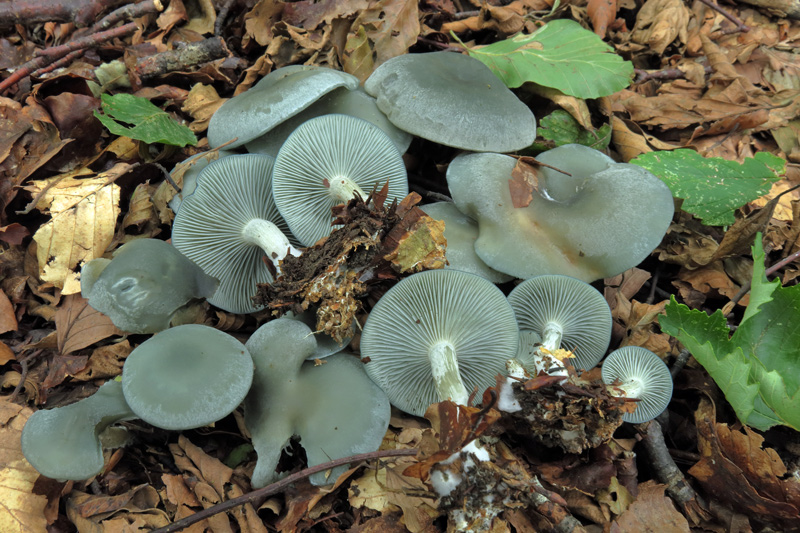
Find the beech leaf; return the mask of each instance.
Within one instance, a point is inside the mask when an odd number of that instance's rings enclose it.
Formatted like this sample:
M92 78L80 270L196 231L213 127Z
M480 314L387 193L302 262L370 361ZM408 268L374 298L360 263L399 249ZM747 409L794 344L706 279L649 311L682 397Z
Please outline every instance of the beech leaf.
M633 72L632 63L613 53L613 49L592 32L581 27L577 22L565 18L551 21L531 34L518 34L508 39L478 48L466 48L469 55L482 61L510 88L518 87L527 82L557 89L565 94L581 98L596 98L610 95L630 85Z
M129 137L149 144L160 143L177 146L196 145L197 139L194 134L187 126L179 124L165 112L147 99L124 93L114 95L102 94L102 108L104 115L94 111L94 115L112 134Z

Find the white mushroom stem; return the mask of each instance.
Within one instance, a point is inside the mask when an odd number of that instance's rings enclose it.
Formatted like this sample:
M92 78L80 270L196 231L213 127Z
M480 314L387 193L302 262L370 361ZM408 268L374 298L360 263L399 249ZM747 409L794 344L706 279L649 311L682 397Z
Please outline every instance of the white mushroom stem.
M329 181L327 184L330 190L329 194L334 198L340 202L345 203L354 198L356 193L363 199L367 199L367 196L361 188L352 180L344 176L337 176Z
M455 349L453 345L446 341L440 341L431 346L428 353L432 374L440 401L450 400L458 404L468 405L469 395L461 379L458 367L458 363Z
M302 253L293 247L280 229L274 223L261 219L251 219L242 230L242 238L249 244L260 247L279 271L279 261L285 258L289 254L297 257Z
M535 364L537 373L544 372L550 375L567 377L568 374L564 365L561 361L551 354L560 347L563 334L563 330L559 324L554 322L548 322L542 334L542 346L536 349Z

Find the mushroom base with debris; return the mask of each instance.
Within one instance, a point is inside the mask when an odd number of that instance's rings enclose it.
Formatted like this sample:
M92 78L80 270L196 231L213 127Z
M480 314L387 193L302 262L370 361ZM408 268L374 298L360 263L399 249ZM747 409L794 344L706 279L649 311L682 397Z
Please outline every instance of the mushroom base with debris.
M558 447L569 453L580 453L585 450L596 447L610 439L615 431L623 422L623 413L633 410L634 404L609 394L606 386L600 378L598 369L578 376L572 375L565 381L559 376L540 375L527 381L513 382L509 380L499 385L499 398L508 398L510 387L515 402L504 402L507 407L499 406L503 415L498 423L508 432L532 439L548 447Z
M398 204L384 206L388 189L385 187L365 200L358 198L334 209L335 223L343 225L326 238L307 249L300 257L288 256L281 264L282 276L271 284L260 284L253 300L256 305L265 306L278 316L289 310L300 312L317 306L317 331L323 331L339 342L351 334L351 326L360 307L358 300L368 295L370 283L388 279L395 279L401 274L441 268L446 264L445 253L444 224L429 217L415 205L422 199L417 193L411 193Z

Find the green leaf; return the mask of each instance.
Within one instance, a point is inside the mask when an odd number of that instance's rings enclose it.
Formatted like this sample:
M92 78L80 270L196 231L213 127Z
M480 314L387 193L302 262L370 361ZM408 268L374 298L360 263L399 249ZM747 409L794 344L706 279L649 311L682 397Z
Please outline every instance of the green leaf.
M577 22L565 18L551 21L531 34L518 34L508 39L479 48L467 49L468 54L482 61L510 88L518 87L527 82L557 89L565 94L581 98L596 98L612 94L630 85L633 72L633 65L614 53L613 49L592 32L581 27Z
M178 146L197 145L197 139L194 134L189 128L174 121L169 115L146 99L128 94L122 93L113 96L106 94L102 94L102 115L95 111L94 115L112 134L129 137L149 144L160 143Z
M710 316L677 303L673 297L666 307L666 315L659 318L662 330L680 340L717 383L742 422L761 430L780 424L800 430L800 377L797 370L800 366L800 285L781 287L778 281L769 282L765 276L764 254L759 233L753 247L754 268L749 306L736 332L729 339L729 330L720 310Z
M744 163L717 158L704 158L694 150L686 149L679 149L671 151L659 151L643 154L629 162L642 166L654 174L667 184L675 197L685 199L681 209L700 218L705 225L716 226L732 225L735 220L734 213L736 209L766 194L774 183L784 171L786 161L766 152L757 153L754 158L746 158Z
M604 150L608 146L611 139L611 124L605 124L596 131L590 131L583 128L574 117L566 111L558 109L540 120L538 132L543 138L554 142L556 146L573 143L580 144L599 150Z

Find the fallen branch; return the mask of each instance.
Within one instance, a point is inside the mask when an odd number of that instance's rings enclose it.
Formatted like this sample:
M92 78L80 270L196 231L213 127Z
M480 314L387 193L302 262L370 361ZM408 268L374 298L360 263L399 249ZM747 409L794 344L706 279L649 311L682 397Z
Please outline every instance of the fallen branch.
M100 13L109 8L122 3L126 0L7 0L0 3L0 27L5 27L17 24L29 24L41 22L74 22L78 27L90 25Z
M751 29L742 22L738 17L732 14L711 0L699 0L704 4L723 15L723 16L737 26L732 30L722 31L726 33L747 32Z
M367 460L390 457L409 456L416 455L419 450L413 447L412 449L386 450L360 454L331 461L312 467L304 469L281 480L233 499L220 503L196 513L167 526L152 531L151 533L168 533L179 531L219 513L227 511L238 506L254 502L267 496L281 492L294 483L317 473L343 465Z
M171 72L177 71L191 67L228 56L229 52L222 38L215 36L201 41L193 42L175 50L163 52L139 59L132 73L135 78L146 79Z

